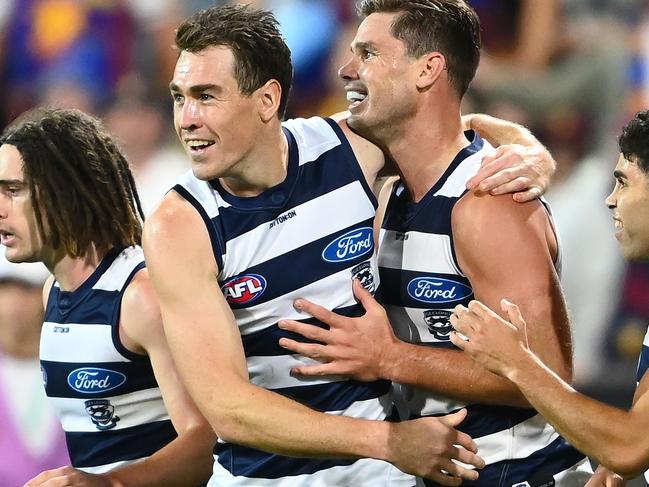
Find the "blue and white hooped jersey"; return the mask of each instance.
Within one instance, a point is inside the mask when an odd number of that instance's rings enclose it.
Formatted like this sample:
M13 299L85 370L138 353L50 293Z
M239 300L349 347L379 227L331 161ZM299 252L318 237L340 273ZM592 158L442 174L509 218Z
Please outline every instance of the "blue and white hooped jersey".
M457 265L451 227L451 216L454 205L466 192L465 182L478 171L482 158L494 149L475 132L467 132L470 144L459 153L439 180L418 203L413 203L402 185L397 183L390 197L380 234L378 263L381 283L378 292L397 335L403 340L432 347L455 348L448 339L452 328L450 320L453 308L459 304L467 305L473 297L472 285ZM558 482L562 472L583 460L584 456L568 445L548 423L533 409L464 403L413 387L395 384L393 389L394 399L402 415L410 418L451 413L466 407L469 415L458 427L476 440L480 454L488 464L477 482L465 481L463 485L498 487L528 481L528 485L552 485L553 475L557 485L574 485Z
M352 296L352 279L356 276L371 292L378 286L372 226L376 202L350 146L339 126L331 120L316 118L285 121L283 129L289 145L287 176L283 182L255 197L242 198L231 195L217 181L201 182L190 171L173 190L194 205L206 224L219 270L218 282L235 316L242 338L251 383L286 396L319 411L382 421L390 412L389 383L385 381L362 383L340 377L299 378L290 376L292 366L315 362L281 348L278 343L281 337L301 338L279 329L277 324L280 319L307 320L293 308L293 300L301 296L344 315L359 315L364 312ZM345 487L412 486L415 480L386 462L374 460L291 458L233 444L219 442L215 447L214 473L209 486L332 486Z
M102 473L149 456L167 444L177 436L165 407L148 357L131 352L124 347L119 338L120 311L123 294L134 275L144 267L143 251L138 247L131 247L121 250L113 249L104 258L92 275L74 292L63 292L55 281L50 292L41 335L40 354L45 389L60 418L65 434L72 466L91 473Z

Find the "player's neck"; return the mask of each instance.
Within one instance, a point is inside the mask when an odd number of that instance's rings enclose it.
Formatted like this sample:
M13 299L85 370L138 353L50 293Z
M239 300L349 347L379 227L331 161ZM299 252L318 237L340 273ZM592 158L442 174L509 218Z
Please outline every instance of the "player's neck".
M97 268L106 254L108 250L98 250L93 247L82 257L72 257L68 255L61 255L55 262L46 264L58 283L61 291L72 292L79 288L92 274Z
M464 134L459 112L451 116L426 117L423 112L411 120L401 137L394 139L388 146L388 152L397 165L403 182L408 189L414 201L419 201L434 185L444 173L460 150L467 146L468 142Z
M279 184L286 179L288 170L289 149L287 140L280 125L277 130L273 130L268 134L260 135L260 140L237 166L235 172L231 176L220 178L220 183L228 192L240 197L251 197L259 195L266 190Z

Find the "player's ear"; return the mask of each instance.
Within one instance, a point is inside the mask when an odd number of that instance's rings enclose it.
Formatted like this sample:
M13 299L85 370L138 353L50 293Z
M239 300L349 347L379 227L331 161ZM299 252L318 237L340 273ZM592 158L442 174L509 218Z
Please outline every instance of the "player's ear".
M446 59L440 52L432 51L420 57L417 61L419 69L419 74L417 78L417 88L422 89L428 88L436 83L446 68Z
M279 82L272 78L256 91L256 95L258 96L259 108L259 115L263 122L269 122L273 117L277 117L281 101L282 92L282 88Z

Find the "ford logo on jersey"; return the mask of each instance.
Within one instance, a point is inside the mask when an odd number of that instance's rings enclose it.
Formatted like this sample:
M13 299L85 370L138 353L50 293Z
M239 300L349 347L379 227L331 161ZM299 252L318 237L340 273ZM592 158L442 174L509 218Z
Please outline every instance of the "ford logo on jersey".
M76 391L85 394L105 392L117 388L126 382L126 376L122 373L106 369L87 367L73 370L68 376L67 381L70 387Z
M369 227L363 227L346 233L327 245L322 254L322 258L328 262L341 262L351 260L373 251L374 246L373 235L373 229Z
M222 287L222 291L228 302L240 304L249 303L257 299L266 290L266 281L263 276L255 274L250 274L234 278L226 282Z
M472 295L472 289L466 285L452 280L434 277L419 277L412 280L408 283L407 290L409 296L416 300L427 303L444 303L460 301Z

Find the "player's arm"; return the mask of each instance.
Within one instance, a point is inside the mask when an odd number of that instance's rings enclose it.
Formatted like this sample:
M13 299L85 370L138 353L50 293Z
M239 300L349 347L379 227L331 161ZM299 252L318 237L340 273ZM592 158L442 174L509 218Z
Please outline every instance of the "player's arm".
M468 183L469 189L478 187L483 191L489 191L494 194L514 193L514 201L523 202L535 199L545 192L556 167L556 163L548 151L528 129L518 124L482 114L470 114L463 117L464 127L477 131L493 145L498 147L497 151L483 159L481 169ZM368 183L372 187L377 176L386 163L384 154L377 146L355 133L346 123L349 112L341 112L331 117L338 123L349 141Z
M444 478L440 471L431 472L431 467L447 449L440 444L440 426L446 429L445 423L439 421L426 423L372 421L319 413L285 397L250 384L242 342L235 319L217 283L217 268L206 227L195 209L173 191L166 196L158 210L146 221L144 237L144 246L151 278L159 297L165 332L180 375L194 400L219 437L223 440L289 456L359 457L369 457L388 461L407 471L430 477L449 485L458 485L460 478ZM471 452L453 447L453 442L473 448L472 440L460 433L449 430L447 451L469 463L482 464ZM448 460L441 468L467 478L475 476Z
M120 326L120 335L124 343L128 348L148 355L166 407L178 436L174 440L145 460L110 472L108 476L119 485L132 486L184 486L192 487L207 481L211 474L213 461L212 450L216 437L210 426L195 406L181 382L175 367L165 338L158 300L148 276L146 269L138 272L126 290L122 303Z
M604 404L577 392L558 375L549 368L530 348L526 335L531 323L516 305L504 300L501 304L507 322L481 303L474 302L467 308L458 308L452 319L457 331L469 338L467 342L455 334L451 339L469 355L491 370L502 375L515 384L535 408L575 447L607 468L625 477L632 477L645 470L649 465L649 437L646 433L649 427L649 376L645 375L641 380L635 394L632 408L628 412Z
M556 243L545 211L537 201L521 204L514 203L509 197L487 195L480 197L469 194L458 203L452 215L453 235L460 266L470 281L476 296L486 302L497 304L502 296L510 296L525 304L526 311L537 318L538 325L529 331L532 346L564 378L570 378L571 353L566 311L553 265ZM296 303L302 310L329 324L330 330L291 320L279 322L282 328L299 333L320 343L302 343L285 338L280 340L281 346L319 360L322 364L295 368L295 372L305 375L346 374L363 381L381 378L425 388L438 394L469 402L525 406L527 402L512 383L486 370L458 350L434 348L408 343L395 338L385 312L367 292L355 284L355 292L366 310L366 314L358 319L339 316L305 300Z
M515 201L524 202L537 198L545 192L556 169L556 163L551 154L529 130L522 125L500 119L484 114L470 114L463 116L463 122L466 128L475 130L484 138L497 148L496 152L483 158L481 170L466 183L468 188L488 192L494 195L512 193Z

